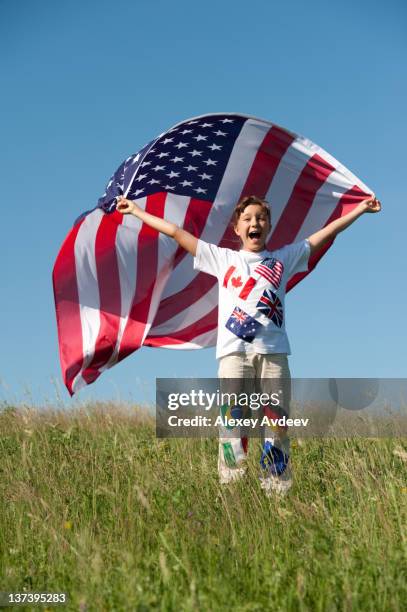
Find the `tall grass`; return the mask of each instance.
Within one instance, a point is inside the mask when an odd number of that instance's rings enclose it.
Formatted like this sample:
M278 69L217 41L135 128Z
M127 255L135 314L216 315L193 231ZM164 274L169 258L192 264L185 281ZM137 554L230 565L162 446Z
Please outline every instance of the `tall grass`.
M134 410L131 414L117 406L96 404L76 411L60 412L8 408L0 413L0 591L68 592L67 610L218 610L265 611L404 610L407 604L406 477L407 445L401 440L310 440L293 443L294 487L287 498L266 499L257 481L258 452L251 453L247 480L221 488L217 481L217 440L156 440L153 420Z

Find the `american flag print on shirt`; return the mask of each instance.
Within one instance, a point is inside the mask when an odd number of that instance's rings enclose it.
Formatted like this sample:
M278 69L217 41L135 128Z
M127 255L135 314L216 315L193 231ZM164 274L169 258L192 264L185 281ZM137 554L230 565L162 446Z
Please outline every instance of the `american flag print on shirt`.
M262 328L262 324L257 321L247 313L238 307L235 307L231 315L225 325L228 330L238 337L247 342L251 343L260 329Z
M266 258L255 268L254 272L256 272L270 282L277 289L279 288L284 268L284 265L278 260L274 258Z
M256 308L275 323L278 327L282 327L284 315L283 310L283 306L280 300L276 294L270 289L266 289L263 293L258 302Z
M144 345L177 349L196 349L215 345L217 330L217 279L194 269L192 258L171 239L157 232L130 215L122 215L115 210L118 195L135 200L141 209L169 220L207 242L229 248L239 249L230 221L237 201L244 196L254 194L270 201L273 212L273 230L265 247L270 251L304 238L352 209L372 192L361 181L325 151L307 139L262 119L234 113L215 113L182 121L157 137L122 163L108 182L105 192L95 207L78 216L62 245L54 264L53 277L61 367L65 384L71 394L92 383L105 371ZM329 245L310 258L308 272L294 275L287 283L288 291L312 270Z

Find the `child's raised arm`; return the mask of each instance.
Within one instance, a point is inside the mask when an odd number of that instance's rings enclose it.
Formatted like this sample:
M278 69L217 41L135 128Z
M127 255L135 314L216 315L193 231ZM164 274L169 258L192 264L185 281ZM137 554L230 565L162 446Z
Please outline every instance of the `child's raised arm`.
M123 214L131 214L137 217L143 222L158 231L175 239L178 244L194 256L195 257L198 239L187 231L180 228L175 224L153 215L144 211L132 201L127 199L122 196L118 197L116 207L117 211Z
M313 234L308 238L311 248L311 254L320 248L349 226L359 217L366 212L373 213L379 212L381 209L381 203L374 195L361 202L349 213L333 221L325 227Z

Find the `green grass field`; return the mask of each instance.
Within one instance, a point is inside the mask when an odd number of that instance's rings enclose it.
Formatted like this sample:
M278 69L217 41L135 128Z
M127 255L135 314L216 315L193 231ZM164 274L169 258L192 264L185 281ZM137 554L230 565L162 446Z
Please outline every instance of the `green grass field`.
M317 611L352 610L399 611L407 609L407 458L406 441L357 439L293 441L294 487L287 498L266 499L257 481L258 452L250 452L248 479L222 489L217 482L217 440L157 440L153 422L135 411L131 416L117 406L98 405L63 413L7 408L0 413L0 591L67 592L70 602L60 610L156 610Z

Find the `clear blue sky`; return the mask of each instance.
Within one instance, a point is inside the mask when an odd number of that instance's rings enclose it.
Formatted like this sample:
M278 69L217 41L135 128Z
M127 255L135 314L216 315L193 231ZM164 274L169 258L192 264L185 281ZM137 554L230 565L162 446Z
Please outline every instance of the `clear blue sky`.
M287 325L293 353L290 360L293 377L406 377L406 317L407 303L405 246L407 231L406 167L407 49L407 6L403 0L279 2L230 0L197 2L156 0L37 2L3 0L0 5L1 125L1 178L3 195L0 240L2 272L0 334L0 399L53 402L58 388L63 401L70 402L61 380L51 279L53 263L62 242L77 215L94 206L112 172L123 159L173 124L191 116L213 112L240 112L264 118L307 137L330 152L376 192L384 207L380 215L364 216L342 235L314 272L287 297ZM106 373L77 397L147 401L154 396L155 376L216 376L214 349L181 352L145 348Z

